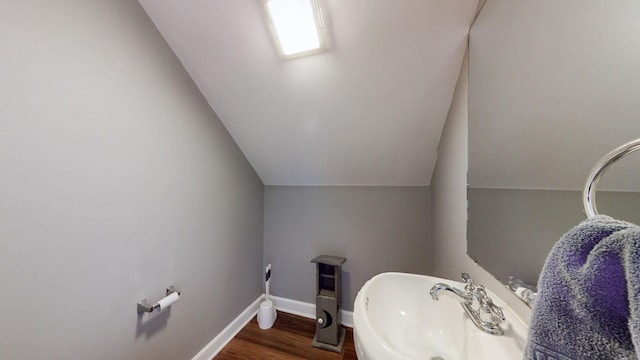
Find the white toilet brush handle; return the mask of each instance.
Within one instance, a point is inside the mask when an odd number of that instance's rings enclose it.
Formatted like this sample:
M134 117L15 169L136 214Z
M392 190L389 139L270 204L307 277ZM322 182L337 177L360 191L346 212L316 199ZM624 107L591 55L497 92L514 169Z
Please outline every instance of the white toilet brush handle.
M271 264L268 264L266 268L265 274L266 288L266 301L270 300L269 299L269 289L270 285L271 269Z

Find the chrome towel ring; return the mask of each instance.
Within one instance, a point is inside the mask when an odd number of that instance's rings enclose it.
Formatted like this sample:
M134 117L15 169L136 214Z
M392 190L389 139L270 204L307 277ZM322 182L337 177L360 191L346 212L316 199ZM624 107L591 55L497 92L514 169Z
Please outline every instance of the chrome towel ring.
M588 218L591 218L598 214L596 204L595 193L596 195L596 188L601 176L610 165L625 155L631 153L640 149L640 138L624 144L613 150L606 155L600 160L596 164L591 171L587 179L583 192L583 205Z

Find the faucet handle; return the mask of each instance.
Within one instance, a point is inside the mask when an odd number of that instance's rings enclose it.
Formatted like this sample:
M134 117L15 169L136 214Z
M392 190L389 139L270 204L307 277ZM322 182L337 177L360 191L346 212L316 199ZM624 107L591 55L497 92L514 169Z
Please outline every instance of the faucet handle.
M491 297L487 294L484 286L478 286L476 292L478 300L480 304L480 308L485 312L491 315L492 322L499 324L506 319L501 308L494 303Z
M496 305L492 303L491 302L491 306L490 306L492 314L494 315L494 318L495 322L499 324L506 320L503 312L501 308Z
M476 287L473 280L471 278L468 273L463 272L461 275L463 280L465 281L465 290L468 292L474 292L476 289Z
M489 301L487 303L488 308L489 308L492 319L492 322L499 324L506 320L503 312L501 308L494 304L492 300L488 297Z

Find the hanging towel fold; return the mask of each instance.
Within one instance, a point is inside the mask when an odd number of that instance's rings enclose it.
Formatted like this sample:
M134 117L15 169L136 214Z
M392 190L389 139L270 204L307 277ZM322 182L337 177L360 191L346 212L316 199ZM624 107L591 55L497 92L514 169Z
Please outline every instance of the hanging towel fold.
M538 284L539 293L533 309L525 355L525 360L576 360L592 359L605 360L640 359L640 227L601 214L584 221L561 238L552 249L542 270Z

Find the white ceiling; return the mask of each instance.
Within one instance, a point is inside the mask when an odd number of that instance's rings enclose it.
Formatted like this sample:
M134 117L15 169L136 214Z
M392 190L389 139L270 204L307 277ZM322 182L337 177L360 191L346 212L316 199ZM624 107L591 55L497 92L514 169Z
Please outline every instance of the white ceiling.
M146 11L266 185L428 185L437 159L437 148L467 44L468 29L474 17L479 0L326 0L332 49L327 53L290 60L280 60L273 44L258 0L139 0Z

